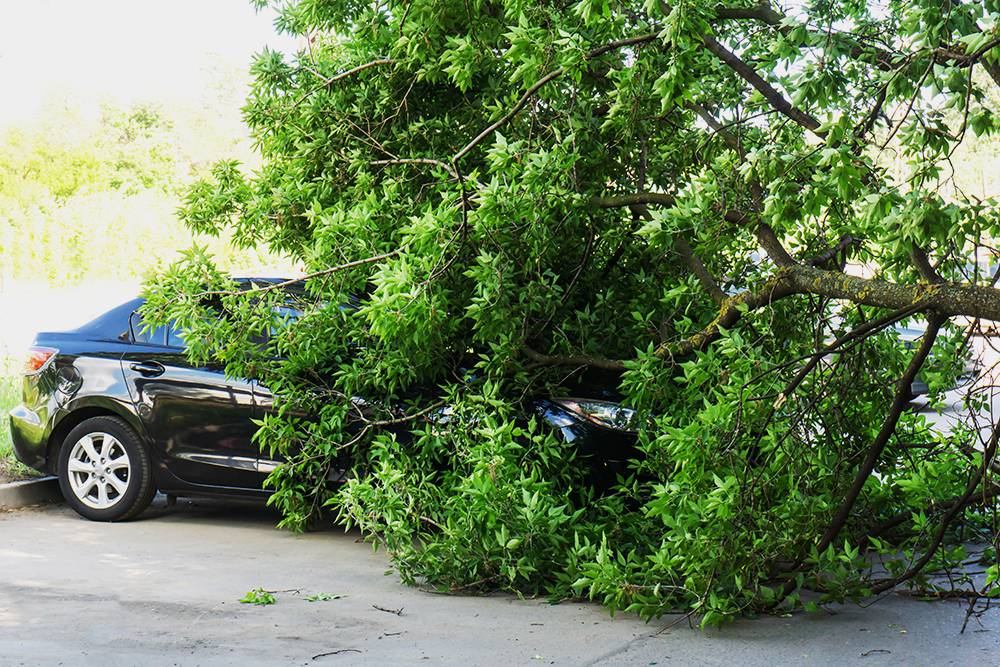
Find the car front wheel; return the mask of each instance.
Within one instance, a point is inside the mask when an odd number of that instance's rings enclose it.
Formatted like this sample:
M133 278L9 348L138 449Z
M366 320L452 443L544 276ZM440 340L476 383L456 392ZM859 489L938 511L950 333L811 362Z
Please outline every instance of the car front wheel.
M102 416L85 420L69 432L60 449L58 468L60 486L67 503L83 517L98 521L120 521L134 518L148 506L156 492L149 455L136 434L124 421L116 417Z

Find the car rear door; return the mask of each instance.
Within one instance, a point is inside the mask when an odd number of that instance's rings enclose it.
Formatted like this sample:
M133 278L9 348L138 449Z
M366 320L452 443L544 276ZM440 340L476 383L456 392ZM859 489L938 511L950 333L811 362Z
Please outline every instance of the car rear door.
M252 421L254 414L253 387L251 381L229 378L218 368L193 366L188 360L178 332L167 327L148 332L143 330L138 314L134 314L130 328L134 342L122 358L126 383L148 435L168 472L187 483L245 489L259 489L261 477L257 472L258 450L252 439L256 428Z

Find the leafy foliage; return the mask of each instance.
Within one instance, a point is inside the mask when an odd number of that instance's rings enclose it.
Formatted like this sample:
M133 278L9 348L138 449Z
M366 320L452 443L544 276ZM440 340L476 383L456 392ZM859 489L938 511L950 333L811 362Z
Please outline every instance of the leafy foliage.
M6 414L18 404L20 399L21 383L18 376L23 362L8 355L4 349L0 346L0 412ZM8 481L26 478L38 475L36 471L28 468L15 459L13 455L13 446L10 429L0 429L0 481Z
M240 603L262 606L272 605L276 603L276 598L272 593L261 588L256 588L247 592L243 597L239 599Z
M305 600L309 602L328 601L335 600L339 599L343 597L342 595L336 595L328 593L322 592L311 594L306 596Z
M280 26L309 42L298 55L262 52L253 63L254 87L243 110L264 158L255 173L226 161L187 193L182 215L198 232L231 232L240 247L264 245L300 260L311 273L291 296L273 288L239 292L204 250L195 249L148 285L149 316L177 320L189 331L193 359L220 361L233 376L261 378L278 399L257 435L263 449L288 461L268 478L287 527L300 528L326 504L385 547L404 579L456 590L502 588L530 594L583 595L649 617L675 610L695 611L707 625L747 612L798 604L803 589L818 590L820 603L860 598L918 574L940 550L942 538L974 498L993 498L987 475L996 442L974 449L975 424L945 432L903 407L918 372L937 402L961 375L976 318L1000 318L987 259L1000 230L997 204L950 186L949 160L970 130L993 141L999 71L996 3L811 1L782 13L776 7L697 0L643 4L422 0L374 5L303 0L282 4ZM594 369L613 373L625 402L641 414L640 455L609 493L598 493L587 483L587 461L548 427L525 418L527 397L563 393ZM869 570L868 549L899 554L887 580ZM927 318L927 332L908 350L893 328ZM326 483L331 470L351 473L339 489ZM282 315L289 299L302 314L291 321ZM984 400L969 392L972 414Z

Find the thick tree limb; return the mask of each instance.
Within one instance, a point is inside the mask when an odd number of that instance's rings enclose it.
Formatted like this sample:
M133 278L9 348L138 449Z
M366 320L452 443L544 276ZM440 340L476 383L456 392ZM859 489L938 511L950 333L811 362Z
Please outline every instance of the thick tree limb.
M722 300L718 316L708 327L681 342L664 344L656 351L660 357L683 356L704 348L718 338L719 327L727 328L735 324L742 316L740 308L754 310L794 294L812 294L895 310L913 307L922 311L932 311L946 317L961 315L1000 322L1000 290L968 284L944 283L928 261L920 272L927 282L908 285L858 277L820 267L833 257L858 241L846 236L830 251L812 259L805 265L796 263L789 255L772 229L764 223L757 227L758 241L779 268L776 274L756 288ZM651 204L674 205L675 197L664 193L636 193L625 195L598 197L590 200L595 207L607 208ZM725 219L731 223L744 225L750 222L745 214L735 211L725 213ZM913 251L918 260L922 251L918 248Z
M566 365L571 366L586 366L615 371L625 370L625 365L622 361L587 355L571 355L567 356L543 354L524 344L521 349L526 357L532 360L535 365L546 366Z
M944 282L931 263L927 253L924 249L915 244L911 246L910 253L911 260L923 280L932 283L939 283Z
M778 238L776 233L770 225L763 222L759 222L756 227L755 232L759 244L765 251L772 261L780 267L787 267L797 264L791 256Z
M663 343L655 349L655 355L661 358L685 357L695 352L706 348L720 337L722 329L728 329L737 323L746 312L756 310L780 299L795 293L791 283L782 272L767 280L755 290L748 290L727 298L721 303L718 315L708 326L689 337L680 341Z
M674 246L692 274L696 277L705 290L716 303L721 304L727 297L726 293L720 288L717 282L682 234L676 233L673 239Z
M664 358L687 355L705 348L720 337L720 328L730 328L742 318L744 313L769 305L780 299L797 294L811 294L866 305L898 310L912 307L918 311L934 313L942 317L962 316L1000 321L1000 290L968 284L943 283L933 284L920 283L908 285L858 277L805 265L780 267L774 275L755 288L727 298L720 307L719 313L713 322L692 336L679 342L663 343L655 353Z

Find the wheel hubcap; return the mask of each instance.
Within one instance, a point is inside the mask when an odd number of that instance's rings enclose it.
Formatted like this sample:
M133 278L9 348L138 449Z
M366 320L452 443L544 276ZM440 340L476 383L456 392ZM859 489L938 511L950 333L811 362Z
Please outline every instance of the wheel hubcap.
M70 453L68 464L69 485L74 494L82 503L94 509L109 509L121 500L128 488L130 479L130 461L127 453L121 443L112 435L102 432L96 432L84 436L75 443Z

